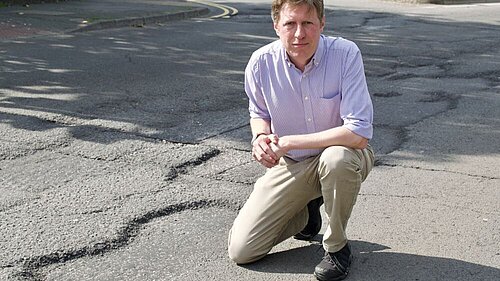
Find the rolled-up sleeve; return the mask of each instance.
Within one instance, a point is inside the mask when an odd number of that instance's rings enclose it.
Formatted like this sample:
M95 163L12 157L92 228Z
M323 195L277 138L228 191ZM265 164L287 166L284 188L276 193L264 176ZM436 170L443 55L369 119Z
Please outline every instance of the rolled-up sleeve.
M267 120L271 120L270 116L262 90L259 74L258 62L255 61L254 57L252 57L249 62L245 70L245 92L249 99L249 112L251 118L258 118Z
M343 126L356 134L368 139L371 139L373 135L373 107L366 81L362 59L362 57L358 47L353 43L353 45L346 56L342 76L342 83L341 90L342 96L340 108L340 115L344 122Z

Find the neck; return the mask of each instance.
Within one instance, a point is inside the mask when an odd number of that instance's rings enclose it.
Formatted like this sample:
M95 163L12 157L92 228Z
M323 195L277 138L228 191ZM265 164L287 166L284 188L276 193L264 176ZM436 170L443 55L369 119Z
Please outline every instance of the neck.
M303 72L304 72L306 65L311 61L312 57L304 61L298 61L294 59L292 59L287 53L287 55L289 59L295 66L295 67Z

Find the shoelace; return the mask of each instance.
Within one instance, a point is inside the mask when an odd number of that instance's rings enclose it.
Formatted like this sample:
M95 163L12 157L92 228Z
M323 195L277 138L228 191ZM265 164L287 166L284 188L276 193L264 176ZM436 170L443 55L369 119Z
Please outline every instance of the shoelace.
M328 256L327 261L329 263L336 267L342 274L347 274L347 270L346 269L339 261L336 256L332 256L327 252L326 251L325 256Z

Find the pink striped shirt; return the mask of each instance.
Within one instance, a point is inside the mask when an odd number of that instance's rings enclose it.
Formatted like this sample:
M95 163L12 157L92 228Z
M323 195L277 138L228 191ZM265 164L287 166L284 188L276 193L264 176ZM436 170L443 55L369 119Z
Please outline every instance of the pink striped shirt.
M272 132L279 136L305 134L323 131L335 127L342 126L363 137L371 139L373 132L373 108L366 82L361 54L358 47L352 42L339 37L329 37L322 35L315 54L303 72L296 68L289 59L280 40L275 41L259 49L253 53L245 70L245 90L249 100L250 117L270 120ZM290 150L287 156L298 161L321 153L321 149L307 149L302 150Z

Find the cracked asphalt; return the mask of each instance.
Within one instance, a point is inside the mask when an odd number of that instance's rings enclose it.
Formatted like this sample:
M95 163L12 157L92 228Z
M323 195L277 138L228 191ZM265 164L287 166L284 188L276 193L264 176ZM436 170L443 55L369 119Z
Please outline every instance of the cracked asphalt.
M252 51L275 38L269 15L269 1L240 1L223 4L238 8L239 14L229 19L194 18L159 25L77 33L56 33L42 36L10 38L0 42L0 280L313 280L312 272L322 255L320 235L312 242L288 240L279 245L262 261L246 266L235 266L226 256L226 238L233 220L263 169L250 159L247 101L243 93L243 69ZM457 6L416 5L373 0L351 1L326 1L327 35L342 36L357 42L363 54L365 69L375 108L375 135L372 144L377 154L376 166L362 188L348 228L355 258L349 280L497 280L500 275L500 48L500 4L477 4Z

